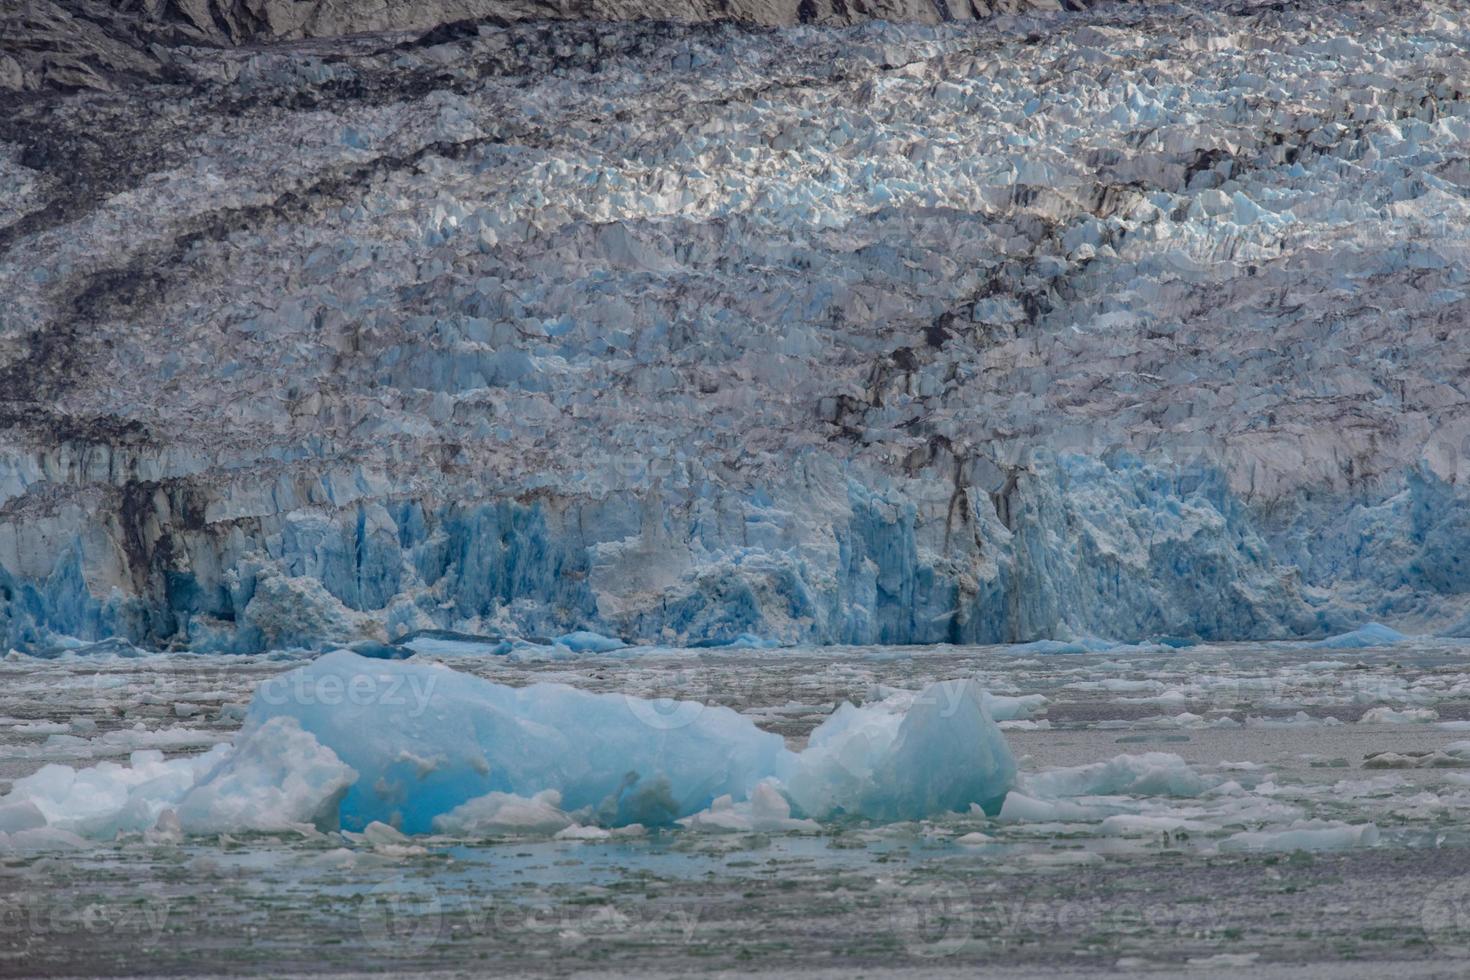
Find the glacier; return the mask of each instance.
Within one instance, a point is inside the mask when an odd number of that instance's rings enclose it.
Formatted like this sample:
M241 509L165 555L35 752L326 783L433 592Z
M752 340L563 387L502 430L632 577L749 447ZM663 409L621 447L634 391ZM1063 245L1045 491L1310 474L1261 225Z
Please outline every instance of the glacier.
M37 654L113 637L144 648L233 653L398 641L440 629L512 643L592 633L635 645L1177 642L1332 637L1375 622L1412 634L1470 635L1466 290L1470 21L1461 3L1129 4L978 4L957 21L957 5L741 7L727 23L694 4L655 24L618 4L598 23L486 2L454 8L471 20L433 27L434 7L298 4L245 25L229 10L192 20L172 4L107 9L133 30L77 31L54 44L141 46L0 54L0 644ZM60 11L89 25L96 9L39 3L19 32Z
M0 802L0 831L21 832L43 828L95 838L173 828L185 834L315 831L367 832L384 825L406 834L554 833L571 827L710 826L799 829L813 825L810 818L899 821L976 808L997 811L1016 778L1016 765L1004 737L984 706L987 695L974 680L941 681L861 707L846 703L814 730L800 753L730 708L691 701L647 700L620 693L593 693L556 682L509 687L434 663L387 662L363 658L344 649L261 683L236 738L197 755L166 760L156 748L133 751L127 765L108 760L82 770L54 762L16 781Z

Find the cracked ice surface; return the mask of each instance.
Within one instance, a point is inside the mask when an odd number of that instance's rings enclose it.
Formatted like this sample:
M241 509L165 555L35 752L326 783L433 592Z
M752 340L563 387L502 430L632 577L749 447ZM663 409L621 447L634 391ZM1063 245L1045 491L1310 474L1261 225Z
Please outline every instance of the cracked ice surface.
M1126 5L969 25L781 29L525 23L423 45L405 35L193 54L182 83L26 106L0 155L4 370L12 388L0 458L0 566L10 644L42 650L67 635L239 651L394 635L429 627L521 635L590 629L632 641L908 642L1322 636L1380 620L1422 632L1466 629L1465 409L1470 17L1461 3L1313 3L1260 7ZM126 117L135 135L89 189L34 162Z

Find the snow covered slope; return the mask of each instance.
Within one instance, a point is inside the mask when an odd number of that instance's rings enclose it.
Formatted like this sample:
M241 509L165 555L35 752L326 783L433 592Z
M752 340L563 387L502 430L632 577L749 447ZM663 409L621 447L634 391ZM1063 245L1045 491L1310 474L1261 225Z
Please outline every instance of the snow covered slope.
M37 650L68 634L228 651L398 635L420 627L531 634L586 628L644 641L985 642L1076 636L1320 637L1376 619L1404 628L1461 631L1470 578L1467 243L1470 214L1470 7L1461 2L1237 4L1119 4L961 24L762 27L524 20L258 46L173 48L159 81L102 92L6 96L0 129L0 640Z

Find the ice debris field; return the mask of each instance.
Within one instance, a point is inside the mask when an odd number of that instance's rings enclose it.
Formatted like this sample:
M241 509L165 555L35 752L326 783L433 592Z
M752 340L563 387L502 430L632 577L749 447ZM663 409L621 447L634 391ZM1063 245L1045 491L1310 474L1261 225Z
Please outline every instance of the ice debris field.
M938 890L984 909L992 887L1022 888L1039 955L1066 955L1067 931L1044 936L1047 917L1080 914L1075 903L1146 887L1157 916L1200 890L1241 889L1252 897L1224 919L1272 907L1257 878L1288 859L1290 889L1397 925L1392 938L1341 937L1363 956L1401 956L1410 937L1446 944L1460 933L1424 912L1426 897L1454 884L1470 832L1470 671L1462 642L1397 636L1370 629L1325 648L1311 643L1087 648L1053 646L644 650L533 657L443 651L384 661L342 651L319 656L125 655L96 651L0 662L0 879L37 908L53 910L92 895L153 894L179 922L327 917L326 930L364 936L362 923L312 903L311 895L350 895L354 911L380 888L433 889L435 915L456 923L488 903L555 918L597 907L623 921L649 911L621 891L635 886L726 911L674 956L730 944L738 919L779 937L792 929L766 891L784 879L782 900L815 902L820 911L797 917L818 930L872 929L863 908L924 906ZM1153 955L1232 955L1231 929L1218 922ZM1271 958L1300 956L1310 944L1278 921L1249 925ZM1140 935L1094 908L1109 956L1146 952ZM970 923L953 951L983 955L1017 939ZM647 939L577 921L587 955ZM1346 918L1293 907L1290 920L1336 935ZM469 924L470 948L515 958L502 941ZM885 918L887 942L931 941ZM556 934L533 933L532 941L566 952Z
M16 851L165 834L359 834L376 825L400 834L474 838L524 834L591 839L659 830L818 831L824 825L938 821L989 827L1070 824L1107 836L1190 830L1219 850L1349 846L1376 843L1381 807L1368 804L1357 821L1344 801L1407 785L1405 773L1444 776L1448 794L1412 797L1412 809L1451 816L1470 803L1470 722L1470 674L1457 666L1461 645L1401 638L1368 663L1327 659L1317 644L1242 649L1243 665L1231 650L1151 648L1038 655L1024 647L868 651L654 651L633 659L590 654L578 660L421 656L405 661L372 660L344 650L307 661L276 658L73 655L48 661L12 657L4 666L7 711L41 707L68 720L0 718L12 782L0 805L0 848ZM1375 773L1326 786L1282 785L1265 762L1207 757L1192 763L1171 748L1197 741L1248 744L1340 742L1365 752L1312 760L1308 768ZM1037 766L1029 754L1019 768L1008 736L1045 758L1074 743L1067 731L1091 732L1120 752L1079 765ZM1368 654L1357 634L1343 638L1337 656ZM969 669L958 679L932 675L946 669ZM1398 670L1395 653L1422 665ZM742 681L744 670L775 675ZM770 704L774 691L797 696Z

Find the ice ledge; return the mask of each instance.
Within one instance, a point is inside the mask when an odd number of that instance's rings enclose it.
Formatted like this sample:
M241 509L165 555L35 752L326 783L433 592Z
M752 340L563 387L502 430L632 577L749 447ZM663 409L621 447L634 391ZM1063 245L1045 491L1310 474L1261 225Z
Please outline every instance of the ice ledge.
M665 497L579 499L548 496L483 504L430 505L416 500L367 499L339 508L281 506L283 512L196 529L164 521L174 565L154 571L141 594L127 555L106 528L61 516L20 528L12 548L41 550L67 532L74 536L44 578L14 574L4 566L44 560L42 554L0 561L0 630L9 646L33 652L112 635L149 648L174 643L201 651L237 652L394 641L423 630L449 630L482 637L566 637L570 649L583 629L624 642L686 645L980 643L1099 637L1128 641L1162 637L1215 640L1307 637L1354 628L1371 616L1349 602L1323 601L1334 581L1307 583L1294 560L1302 539L1262 525L1261 516L1231 494L1220 471L1124 457L1036 456L995 492L910 479L877 490L840 470L742 493L716 488ZM1360 523L1368 512L1385 538L1412 539L1416 529L1453 524L1458 495L1425 491L1419 506L1350 509L1344 518ZM1433 583L1457 583L1444 539L1431 539L1398 569L1371 569L1389 587L1453 606ZM1312 556L1323 566L1341 565L1328 535ZM1319 528L1334 517L1314 511L1298 518ZM1380 584L1342 575L1358 588L1378 590Z

